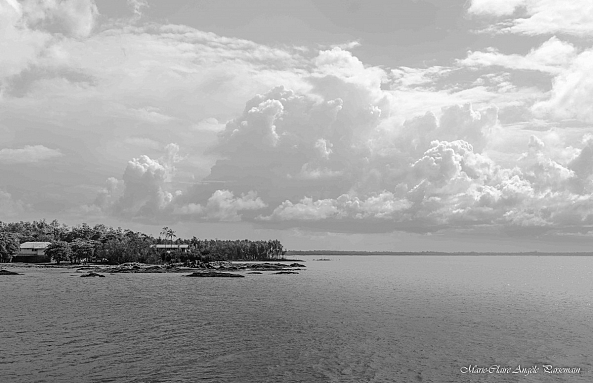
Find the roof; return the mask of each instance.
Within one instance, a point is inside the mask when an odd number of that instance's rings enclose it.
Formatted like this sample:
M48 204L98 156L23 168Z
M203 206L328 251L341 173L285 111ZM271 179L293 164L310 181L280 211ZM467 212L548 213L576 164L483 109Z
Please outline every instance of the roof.
M189 245L187 244L157 244L152 246L161 249L165 249L180 248L184 249L189 247Z
M22 243L20 246L21 249L44 249L48 247L51 243L52 242L24 242L26 243Z

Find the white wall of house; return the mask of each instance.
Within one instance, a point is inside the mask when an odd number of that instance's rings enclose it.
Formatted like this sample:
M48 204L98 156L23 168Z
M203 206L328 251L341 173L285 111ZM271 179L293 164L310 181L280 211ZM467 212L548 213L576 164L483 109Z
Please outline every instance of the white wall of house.
M25 248L27 249L20 249L20 250L18 254L21 255L25 256L28 255L33 255L37 256L37 255L41 256L44 255L45 251L45 249L31 249Z

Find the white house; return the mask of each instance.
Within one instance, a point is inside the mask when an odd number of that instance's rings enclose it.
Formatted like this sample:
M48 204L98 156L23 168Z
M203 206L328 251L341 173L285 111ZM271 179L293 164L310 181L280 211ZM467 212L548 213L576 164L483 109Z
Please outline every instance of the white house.
M158 250L173 251L185 252L189 251L189 245L187 244L157 244L152 246Z
M45 250L52 242L26 242L21 244L18 254L13 258L13 262L42 262L46 261Z

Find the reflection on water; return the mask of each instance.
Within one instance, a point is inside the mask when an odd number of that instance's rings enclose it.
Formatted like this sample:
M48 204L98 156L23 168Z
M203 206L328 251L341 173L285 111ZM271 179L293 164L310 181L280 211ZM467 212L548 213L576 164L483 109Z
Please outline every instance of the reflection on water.
M98 278L81 278L72 270L23 269L24 276L0 278L1 315L0 378L2 382L448 382L584 382L593 381L591 358L593 354L592 327L593 257L457 257L333 256L329 262L312 261L320 256L303 257L309 266L298 275L252 275L234 279L183 278L178 274L121 274ZM537 374L526 376L518 374L461 374L462 366L541 366ZM541 364L582 368L580 375L553 375L543 373Z

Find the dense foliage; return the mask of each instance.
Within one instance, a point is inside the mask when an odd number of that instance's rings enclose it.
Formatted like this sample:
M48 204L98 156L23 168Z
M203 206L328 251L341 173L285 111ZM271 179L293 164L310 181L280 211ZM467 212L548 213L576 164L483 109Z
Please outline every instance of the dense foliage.
M0 232L0 262L10 262L13 256L18 252L19 246L18 236L12 233L4 232Z
M89 262L101 262L115 264L130 262L156 263L177 262L206 262L214 260L268 260L281 258L285 253L282 244L277 240L260 241L242 240L202 240L195 237L189 239L177 238L175 231L167 227L163 228L158 238L139 232L98 224L92 227L85 223L71 227L54 220L49 223L44 220L38 221L5 223L0 221L0 261L9 262L18 251L20 244L26 242L52 242L44 253L56 263L67 261L72 263ZM172 247L168 249L156 249L156 244L168 244ZM188 245L187 251L178 251L176 245Z

